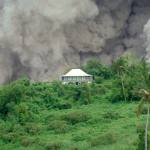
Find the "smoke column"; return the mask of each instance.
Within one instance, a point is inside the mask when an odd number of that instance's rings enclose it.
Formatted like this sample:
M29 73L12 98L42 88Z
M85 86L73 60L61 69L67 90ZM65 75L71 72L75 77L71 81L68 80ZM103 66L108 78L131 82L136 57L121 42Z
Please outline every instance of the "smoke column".
M113 60L121 55L129 52L134 53L140 57L145 56L145 50L144 41L141 35L143 34L143 28L147 38L147 58L150 58L150 36L149 30L150 22L146 23L150 18L150 0L0 0L0 84L16 79L23 75L25 75L34 80L49 80L56 79L67 69L80 67L80 65L92 58L98 58L102 63L111 64Z
M86 21L87 19L91 19L98 15L98 9L95 3L91 0L43 0L26 0L1 0L0 4L1 8L0 35L0 83L3 83L8 80L12 80L10 78L24 74L28 75L31 79L40 80L48 78L52 78L57 72L57 71L69 65L64 61L64 55L70 51L66 38L64 34L64 26L71 24L77 21Z

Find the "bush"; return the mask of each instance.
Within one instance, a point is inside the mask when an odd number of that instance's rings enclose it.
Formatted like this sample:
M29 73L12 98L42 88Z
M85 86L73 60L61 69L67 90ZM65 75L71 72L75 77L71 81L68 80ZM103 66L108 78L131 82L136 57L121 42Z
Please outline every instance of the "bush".
M50 114L46 116L44 120L45 123L48 124L52 122L54 120L56 120L56 116L54 114Z
M120 87L119 89L116 85L116 87L113 87L112 89L107 95L108 100L112 102L113 103L119 102L124 100L123 94L122 93L120 89Z
M114 61L111 67L112 71L114 75L114 80L112 84L112 89L109 100L113 102L126 101L139 101L141 98L138 93L138 90L144 87L142 87L144 80L142 77L143 76L142 73L141 64L138 62L134 63L130 63L130 61L128 57L120 57L120 58Z
M47 143L45 147L46 150L60 150L61 149L61 145L63 145L59 142L49 142L51 143Z
M129 77L126 77L124 83L124 91L126 98L126 99L128 102L131 101L139 101L141 98L138 93L139 89L136 89L137 84L136 86L137 80L135 84L132 84L127 78ZM112 89L109 94L111 94L108 97L109 100L114 103L117 102L125 101L125 100L122 87L121 83L122 82L117 79L113 81L113 85ZM133 80L135 80L134 78Z
M41 124L31 123L26 123L25 126L25 131L30 134L33 135L39 134L43 127Z
M137 127L137 133L143 132L145 129L145 124L139 124Z
M17 140L18 136L16 133L12 132L8 133L2 134L0 134L0 139L4 141L6 143L15 142Z
M144 150L144 145L145 143L144 142L145 138L144 140L145 136L145 125L143 124L141 124L137 126L138 140L138 146L137 150ZM148 131L148 150L150 147L150 134Z
M20 136L21 134L21 136L25 134L25 130L23 125L22 127L22 125L18 123L18 124L13 125L13 132L14 132L18 135Z
M77 135L73 135L72 140L76 141L74 142L84 141L88 139L89 137L87 135L79 134Z
M53 81L52 83L52 87L53 91L57 93L58 97L61 97L65 95L65 91L64 87L61 82L57 81Z
M24 136L25 137L22 137L20 141L21 143L21 145L26 146L24 147L30 146L35 143L37 143L37 140L33 138Z
M59 110L66 109L71 109L72 107L71 103L69 102L61 102L56 104L52 107L54 108L58 108Z
M85 66L83 66L83 69L90 74L94 76L95 76L96 80L97 83L101 82L102 79L108 79L112 77L112 73L110 68L105 66L98 60L90 60L90 62L89 60Z
M0 133L6 133L13 132L13 128L14 124L12 122L6 121L0 121Z
M40 82L36 82L36 83L31 84L26 93L26 96L30 98L31 100L31 97L34 101L35 102L39 105L42 106L46 106L48 108L53 108L53 107L60 99L58 95L57 91L54 91L53 86L53 84Z
M13 110L13 106L21 101L24 97L26 92L27 86L29 86L29 80L21 79L23 80L19 80L15 82L13 82L10 84L4 86L0 88L0 114L4 116L4 117L8 116L6 115Z
M147 113L147 107L145 106L143 106L140 111L140 112L142 115L146 115Z
M116 112L113 112L109 111L111 112L105 112L107 113L103 114L103 118L106 119L116 120L122 117Z
M57 133L67 133L65 132L69 131L70 128L66 121L56 120L52 121L48 126L48 129L53 130Z
M101 95L99 96L106 94L108 90L109 90L111 89L109 88L113 86L111 84L110 86L110 87L106 87L107 86L103 84L99 84L93 83L91 85L91 93L94 97L95 96Z
M104 134L103 134L94 138L90 140L91 146L106 145L112 144L116 142L117 140L116 134L112 133L106 133Z
M81 104L87 104L91 103L91 88L89 84L81 83L83 84L77 85L79 86L73 85L67 85L67 87L65 89L65 94L66 94L64 98L65 99L73 100L75 102L79 102Z
M145 131L143 127L141 125L141 127L137 129L138 135L138 146L137 150L144 150L144 139ZM149 138L148 137L148 139L149 139ZM150 143L150 142L149 141L149 143ZM148 143L148 145L149 145L149 144Z
M25 103L21 103L17 105L16 104L14 112L17 119L19 123L23 125L24 124L28 121L33 121L34 119L33 114L29 109L27 104Z
M81 104L85 104L86 105L91 103L91 89L89 85L87 84L81 84L80 87L81 93L80 94L80 98L79 99Z
M85 122L90 118L88 114L84 112L80 112L76 111L77 112L72 112L67 114L63 116L62 117L62 118L71 124L73 124L73 125L81 122Z

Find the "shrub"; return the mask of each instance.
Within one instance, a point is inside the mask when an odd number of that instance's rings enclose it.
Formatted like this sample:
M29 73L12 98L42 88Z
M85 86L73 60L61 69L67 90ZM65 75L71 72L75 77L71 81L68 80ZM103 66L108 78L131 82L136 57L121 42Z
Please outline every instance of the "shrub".
M14 104L16 104L20 102L23 98L25 95L27 86L29 85L29 80L26 80L22 79L24 80L19 80L15 82L13 82L10 84L4 86L0 88L0 110L1 116L2 114L5 118L9 112L13 109Z
M138 146L137 150L144 150L144 138L145 132L143 127L141 128L140 128L136 131L138 131ZM149 139L149 138L148 137L148 139Z
M109 119L116 120L122 117L116 112L110 112L112 111L108 112L107 111L104 115L103 113L103 118L105 119Z
M66 121L56 120L52 121L48 126L48 129L53 130L57 133L63 133L67 132L70 128Z
M28 89L26 93L26 97L27 96L30 98L34 99L34 103L35 101L38 105L42 106L43 105L47 107L47 108L51 108L60 100L58 95L57 90L56 92L53 88L53 84L40 82L38 82L31 84L31 85Z
M18 136L16 133L12 132L8 133L0 134L0 139L2 140L6 143L15 142L17 140Z
M84 112L80 112L76 111L77 112L72 112L67 114L61 117L63 118L63 119L70 123L74 125L75 124L82 122L85 122L90 118L88 114Z
M126 98L127 101L139 101L141 99L141 95L140 97L138 91L140 90L136 87L137 81L136 81L133 83L129 81L137 79L134 77L136 79L129 79L129 77L125 77L124 86L124 91ZM108 97L109 100L114 103L117 102L123 101L125 100L124 97L123 91L121 83L121 81L117 79L113 81L113 84L111 92L109 93L110 95Z
M87 140L87 138L90 138L86 136L88 135L79 134L77 135L73 135L72 141L73 140L76 142Z
M144 142L145 138L144 140L145 136L145 125L143 124L141 124L137 126L138 140L138 146L137 150L144 150L144 145L145 143ZM149 150L150 140L150 134L148 131L148 148Z
M41 124L31 123L26 123L25 126L25 131L30 134L33 135L39 134L43 127Z
M80 92L81 90L80 94L80 98L79 99L81 104L85 104L86 105L90 103L91 103L91 90L89 85L87 84L81 84L80 87Z
M103 134L94 138L90 140L91 146L103 145L107 145L115 143L117 140L116 134L112 133L106 133L104 134Z
M22 137L20 141L21 143L21 145L26 146L24 147L30 146L35 143L37 143L36 139L29 137L23 136L25 137Z
M52 122L52 121L56 119L56 116L54 114L50 114L46 116L44 120L45 123L48 124Z
M60 150L61 149L61 145L63 145L59 142L49 142L51 143L47 143L45 147L46 150Z
M91 94L95 96L101 95L100 96L105 94L108 90L110 87L108 88L104 86L106 85L93 83L91 85ZM112 88L112 85L111 86Z
M140 111L140 112L142 115L146 115L147 113L147 107L145 106L143 106Z
M6 121L1 121L0 124L0 133L6 133L13 132L13 128L14 124L12 122Z
M76 101L80 103L81 104L89 104L91 101L91 90L90 85L83 83L77 86L75 85L68 85L68 87L66 87L66 94L64 98L65 99L73 99L71 100Z
M58 108L59 110L66 109L71 109L72 107L72 105L68 102L60 102L56 104L52 107L54 108Z
M110 101L113 103L114 103L118 102L123 101L124 98L120 89L120 87L119 89L116 85L116 87L113 87L111 91L107 94L107 97L109 100Z
M14 125L13 126L13 132L14 132L19 135L24 135L25 133L24 127L20 124L19 123Z
M114 76L115 81L114 79L112 86L112 91L110 96L110 100L113 102L124 101L139 101L141 98L138 93L139 89L143 88L144 79L142 77L143 72L142 74L141 64L138 62L134 63L130 63L129 58L127 57L120 57L120 58L113 62L112 67L111 66Z
M64 146L64 149L67 150L91 150L91 148L89 144L85 141L81 141L83 142L71 142L66 145L68 146Z
M52 83L52 87L53 91L57 93L58 97L61 97L65 95L65 91L64 87L61 82L57 81L53 81Z
M145 124L139 124L137 127L137 133L143 132L145 129Z
M21 103L15 106L15 110L14 111L16 112L14 112L18 121L20 124L24 124L28 121L33 121L33 115L31 111L29 109L27 104L25 103Z
M100 83L98 82L100 81L101 82L102 77L104 79L109 79L112 75L111 70L110 68L105 66L98 60L90 60L90 62L89 60L85 66L83 66L83 69L90 74L94 75L96 78L96 82Z

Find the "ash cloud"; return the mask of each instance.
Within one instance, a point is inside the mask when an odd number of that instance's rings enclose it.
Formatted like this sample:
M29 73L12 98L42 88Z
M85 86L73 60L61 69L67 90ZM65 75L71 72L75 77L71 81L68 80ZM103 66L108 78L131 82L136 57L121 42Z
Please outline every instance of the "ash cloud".
M56 74L65 67L70 65L65 62L64 57L63 58L64 53L69 53L70 51L66 38L64 34L64 25L72 24L79 20L85 21L94 17L98 14L98 9L96 5L93 1L89 0L44 0L46 1L38 0L5 0L0 3L1 7L1 14L0 37L0 42L1 48L0 55L1 59L0 72L2 72L0 82L2 83L8 80L8 75L11 80L11 77L17 77L23 72L24 68L28 68L26 74L32 79L36 80L40 80L48 78L52 78ZM12 64L16 62L17 64L16 65L20 64L20 70L16 71L15 65ZM14 56L14 55L17 56L18 62Z
M139 56L144 56L144 42L142 36L144 26L150 18L150 0L72 0L16 0L1 0L0 3L0 75L0 83L4 83L17 78L24 74L35 80L43 80L56 79L67 68L78 67L89 59L94 58L100 59L103 63L110 64L113 59L127 52L131 52L135 53ZM148 24L144 27L147 33Z

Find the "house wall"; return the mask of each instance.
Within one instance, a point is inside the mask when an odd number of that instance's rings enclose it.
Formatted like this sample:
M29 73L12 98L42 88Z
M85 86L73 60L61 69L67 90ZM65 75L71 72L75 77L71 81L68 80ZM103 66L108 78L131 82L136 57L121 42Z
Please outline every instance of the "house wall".
M62 81L65 82L92 82L93 78L92 76L67 76L69 77L65 76L63 78L62 76Z

